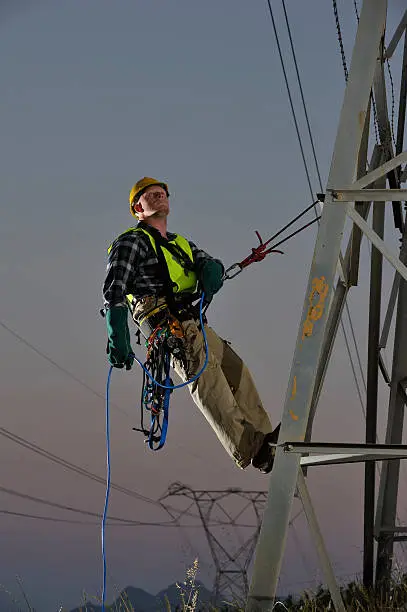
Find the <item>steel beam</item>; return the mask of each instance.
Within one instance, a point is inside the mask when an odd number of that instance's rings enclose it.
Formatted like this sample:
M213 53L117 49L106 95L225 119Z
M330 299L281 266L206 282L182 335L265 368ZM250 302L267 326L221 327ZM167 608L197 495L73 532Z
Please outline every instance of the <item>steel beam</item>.
M407 526L400 526L394 525L396 526L384 526L380 528L380 532L383 533L407 533Z
M389 44L385 53L386 59L390 59L392 56L401 38L407 27L407 10L406 10L403 17L400 22Z
M376 115L381 144L384 148L385 159L390 159L394 158L392 134L388 111L386 87L384 72L384 59L383 55L384 49L384 40L381 48L381 52L377 60L377 66L374 78L374 91L376 103ZM395 195L392 202L394 223L396 228L403 234L404 226L401 203L400 201L395 201L396 195ZM387 173L387 178L391 189L395 190L399 188L398 173L393 169ZM400 199L404 199L402 195ZM374 198L376 202L378 198Z
M362 218L350 204L347 209L347 215L361 228L364 233L374 245L400 274L403 278L407 280L407 268L404 263L388 249L386 245Z
M357 180L348 187L351 189L363 189L389 173L392 170L399 167L403 163L407 161L407 151L401 152L393 158L382 164L376 167L372 170Z
M288 386L279 439L284 440L304 440L328 318L327 308L333 289L346 217L346 207L334 203L332 198L328 193L323 209L311 268ZM338 185L350 185L354 180L364 124L366 117L379 47L384 35L387 5L386 0L377 0L373 3L365 1L362 8L336 139L328 181L328 188L332 189ZM282 447L277 447L274 466L270 478L268 503L265 510L257 548L251 585L247 602L247 611L272 611L283 557L289 522L300 466L300 455L296 453L285 453Z
M386 435L386 443L393 444L401 444L403 428L405 403L405 394L403 383L407 376L407 352L405 348L407 344L407 283L402 279L399 287L392 368L388 420ZM395 525L400 466L398 461L389 463L385 462L381 474L376 523L376 532L378 536L378 545L376 569L376 579L378 583L386 583L390 580L392 563L393 546L394 540L391 536L380 534L381 525ZM407 262L407 236L405 231L399 260Z
M359 265L362 235L360 228L354 224L352 228L351 237L348 247L350 250L350 254L348 278L348 286L357 286L359 275ZM369 101L368 113L366 117L358 161L358 165L357 178L359 179L367 175L367 160L369 140L371 113L371 98ZM382 157L382 148L376 144L373 150L370 166L370 170L377 168L380 164ZM355 202L355 208L360 215L366 220L369 214L370 204L363 202Z
M359 257L362 233L358 226L354 225L348 243L343 263L343 268L347 277L347 283L339 277L333 298L329 306L329 313L326 333L319 363L306 431L305 440L309 442L311 438L313 421L331 355L348 293L351 286L357 284ZM357 173L358 177L366 174L370 112L370 100L362 135L361 146L359 152ZM376 145L373 151L370 164L370 169L377 167L381 160L381 148ZM367 217L370 206L364 203L358 209L363 218Z
M348 452L353 455L365 456L365 455L389 458L389 457L402 458L407 458L407 446L399 443L385 444L376 443L372 444L344 443L330 443L316 442L312 443L304 442L290 441L277 445L287 454L310 454L314 453L319 454L329 452L329 454L344 454Z
M371 254L371 264L369 309L368 342L367 385L366 410L366 426L365 435L366 443L375 444L377 437L378 383L379 379L379 350L382 284L382 254L373 246ZM372 587L374 582L374 529L375 507L375 471L376 467L374 461L366 461L365 468L364 514L363 578L363 585L368 588ZM385 211L383 203L375 202L373 206L373 229L382 240L384 236L384 229ZM380 180L385 183L385 179Z
M407 93L407 31L406 29L404 44L401 81L400 87L399 108L397 131L396 150L396 154L400 153L403 149L404 138L406 117ZM401 176L401 170L398 174L400 182ZM407 10L405 15L407 17Z
M343 202L365 201L369 202L373 201L380 202L392 202L396 198L399 200L407 200L407 189L336 189L331 191L334 201Z
M347 612L341 596L340 590L337 584L334 573L319 525L317 519L302 470L300 468L298 476L298 490L304 510L313 538L320 561L331 595L335 608L337 612Z
M355 463L362 463L368 461L376 461L393 460L407 458L406 454L391 455L382 453L376 454L372 451L371 453L361 454L355 454L349 453L345 454L334 454L312 455L301 458L301 466L304 468L319 466Z
M387 342L391 324L393 318L400 282L400 276L397 271L395 271L393 281L392 287L387 308L386 313L384 320L382 331L379 343L379 348L384 348L387 346Z
M406 402L405 380L407 373L407 361L405 346L407 339L407 283L396 273L393 283L392 292L380 343L381 346L386 344L391 317L397 294L398 299L391 380L389 381L390 391L389 409L386 436L386 441L401 441ZM399 479L399 461L389 463L385 461L381 475L375 530L378 542L376 569L376 584L385 587L389 584L391 577L394 542L406 541L407 537L402 535L396 536L396 532L406 532L407 528L396 527L395 522L397 511L397 499ZM407 83L407 10L389 46L387 53L388 58L392 55L396 46L405 32L400 92L396 147L396 154L400 153L403 147L406 117ZM400 256L402 263L407 263L407 242L405 228ZM406 180L405 172L401 168L395 175L398 186Z

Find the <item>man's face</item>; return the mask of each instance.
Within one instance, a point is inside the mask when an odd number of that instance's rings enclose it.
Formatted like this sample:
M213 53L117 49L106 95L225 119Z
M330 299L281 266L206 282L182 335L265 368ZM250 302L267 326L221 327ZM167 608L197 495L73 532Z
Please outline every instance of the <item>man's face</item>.
M153 216L158 217L167 216L169 213L169 201L165 189L156 185L148 187L140 197L134 206L139 215L140 220L148 218Z

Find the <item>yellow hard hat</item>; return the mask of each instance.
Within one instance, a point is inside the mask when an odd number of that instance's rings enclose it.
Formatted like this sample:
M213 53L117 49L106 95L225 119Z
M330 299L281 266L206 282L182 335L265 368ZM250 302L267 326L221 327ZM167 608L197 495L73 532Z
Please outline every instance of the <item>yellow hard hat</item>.
M133 186L130 192L129 197L130 211L132 215L136 217L137 213L133 210L133 206L134 200L138 197L150 186L157 185L164 189L169 197L169 192L168 187L166 183L155 179L150 177L143 177Z

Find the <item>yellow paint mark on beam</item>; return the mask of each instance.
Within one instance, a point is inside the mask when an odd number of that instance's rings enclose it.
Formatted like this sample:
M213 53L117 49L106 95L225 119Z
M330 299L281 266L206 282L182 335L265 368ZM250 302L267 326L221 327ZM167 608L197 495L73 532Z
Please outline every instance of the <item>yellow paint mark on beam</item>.
M296 395L297 391L297 377L295 376L294 375L293 382L291 395L291 399L294 399Z
M297 379L296 374L293 379L292 390L290 399L292 400L295 399L297 392ZM289 412L290 415L293 420L297 421L299 417L290 409Z
M324 311L325 303L328 293L329 288L325 278L325 277L313 278L311 291L308 299L309 305L306 318L303 324L302 340L312 335L315 322L321 318Z

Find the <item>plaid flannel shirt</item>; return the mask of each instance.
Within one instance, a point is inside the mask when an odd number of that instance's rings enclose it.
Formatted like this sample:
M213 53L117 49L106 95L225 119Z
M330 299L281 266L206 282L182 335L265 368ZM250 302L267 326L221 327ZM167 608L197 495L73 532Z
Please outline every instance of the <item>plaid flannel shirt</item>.
M148 296L154 295L158 297L165 296L165 289L164 282L160 273L159 262L149 238L144 232L136 231L126 233L115 240L109 253L105 279L103 285L103 298L105 309L114 306L127 306L126 294L132 294L136 300ZM207 260L216 260L223 265L219 260L212 257L189 240L195 265L195 271L199 278L199 271ZM168 239L176 238L176 234L167 232ZM142 228L147 226L140 221L137 226ZM159 230L149 227L149 231L153 233Z

